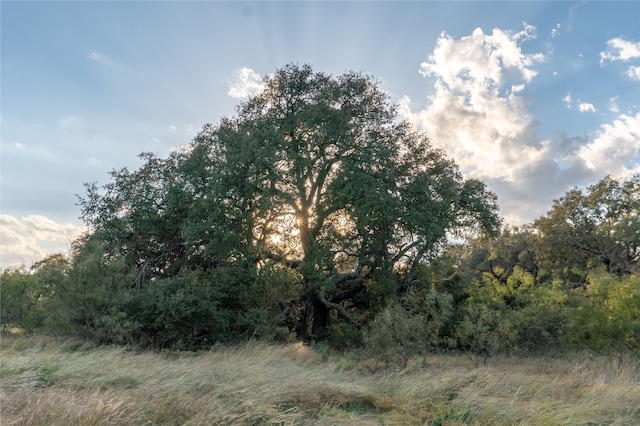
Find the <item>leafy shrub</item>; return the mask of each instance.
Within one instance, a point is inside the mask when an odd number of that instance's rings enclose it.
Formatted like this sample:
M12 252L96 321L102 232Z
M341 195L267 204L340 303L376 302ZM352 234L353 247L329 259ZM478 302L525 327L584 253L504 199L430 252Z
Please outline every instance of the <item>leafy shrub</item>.
M47 316L44 324L46 329L55 333L65 333L78 335L84 338L101 341L101 322L106 321L105 316L113 315L114 309L123 297L123 293L134 279L131 273L127 271L121 258L106 258L102 245L91 240L87 240L86 245L82 246L75 255L71 265L65 273L53 285L53 290L46 306Z
M199 271L183 272L182 276L158 280L138 291L132 293L122 307L127 319L136 326L132 330L141 345L177 349L195 349L210 346L219 342L235 342L248 339L256 335L267 334L266 330L273 329L274 325L269 322L270 317L263 306L248 304L251 293L250 282L250 274L237 268L229 268L207 273Z
M45 291L37 277L25 269L17 270L4 270L1 277L0 296L0 321L4 327L10 325L19 327L23 329L27 332L31 332L42 325L44 319L43 302L46 297Z
M522 355L540 355L545 353L562 351L564 344L564 340L568 323L567 311L560 306L551 304L530 304L520 309L509 312L508 317L514 333L513 349Z
M438 293L427 291L420 291L422 292L411 293L402 299L401 303L410 314L421 318L422 324L419 330L420 334L420 340L425 350L435 350L443 346L444 331L453 318L454 310L453 304L454 298L451 294L445 293Z
M461 349L468 351L479 356L483 357L485 362L490 357L500 352L511 348L517 337L517 335L512 324L506 316L499 310L492 309L486 305L482 304L475 304L466 307L462 319L457 325L456 334L458 345Z
M393 364L398 367L405 368L410 357L418 353L422 348L420 339L423 323L423 318L417 315L411 315L399 304L395 303L384 308L370 324L364 338L367 352L387 366Z
M327 343L334 349L340 351L344 351L356 348L363 344L363 335L362 331L355 328L350 324L340 319L337 319L329 326Z
M575 311L572 322L570 339L572 343L601 352L630 350L635 351L640 351L640 277L632 275L621 277L600 271L589 275L586 289L580 290L584 298Z
M403 303L393 303L384 308L370 324L365 334L364 340L367 351L379 360L387 365L393 364L401 368L405 368L410 357L437 348L442 340L442 330L452 314L452 299L451 295L424 292L407 296L400 301Z

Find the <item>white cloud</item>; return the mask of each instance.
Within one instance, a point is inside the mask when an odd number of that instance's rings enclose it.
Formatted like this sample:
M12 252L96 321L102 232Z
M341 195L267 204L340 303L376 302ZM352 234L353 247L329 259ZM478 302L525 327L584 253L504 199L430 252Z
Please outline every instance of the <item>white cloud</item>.
M529 167L528 161L534 161L546 148L533 139L536 124L528 112L529 100L514 94L524 89L524 83L528 82L537 74L532 66L545 58L540 54L524 54L520 48L520 43L535 36L535 28L525 25L524 31L515 33L494 28L492 35L485 35L481 29L476 29L472 35L455 40L443 33L438 40L435 50L421 66L420 71L423 75L436 77L435 85L436 91L430 98L430 105L428 109L414 113L410 111L410 98L404 98L401 103L401 114L427 132L435 143L448 151L464 170L474 176L513 180L520 169ZM500 88L511 80L517 89L504 96L500 95Z
M634 42L625 40L621 38L613 38L606 43L608 47L606 51L600 53L600 63L602 64L606 61L619 61L626 62L636 58L640 58L640 42ZM640 80L640 66L634 66L630 66L625 74L630 78L634 80Z
M604 63L606 61L623 61L625 62L631 59L640 57L640 42L633 42L625 40L621 38L613 38L607 42L608 49L604 52L600 52L600 63Z
M578 112L594 112L597 110L593 104L587 102L583 102L580 100L576 100ZM562 98L562 102L565 104L567 109L572 110L574 106L573 103L573 99L570 91L567 95Z
M640 66L631 66L627 71L627 73L626 73L631 79L638 80L640 81Z
M517 224L530 222L546 212L553 201L573 186L590 184L608 174L619 175L634 167L639 147L638 117L620 115L612 124L604 125L595 136L570 137L564 136L542 140L537 136L537 122L529 111L530 101L519 94L536 74L535 64L545 59L541 54L524 54L520 46L535 33L530 27L518 33L494 29L492 35L486 35L480 30L475 30L471 36L454 39L443 33L428 60L421 65L420 72L432 80L435 91L423 110L412 111L410 97L403 97L398 110L402 116L427 133L434 145L445 150L456 162L466 176L479 178L487 182L489 189L497 193L501 207L509 215L504 218L508 223ZM568 108L583 111L596 111L593 104L574 100L571 91L561 99ZM616 98L611 98L609 109L615 106Z
M537 73L531 66L535 63L544 59L543 54L523 54L518 43L535 37L535 28L525 24L523 31L516 33L494 29L491 35L485 35L479 27L469 36L464 37L459 40L454 40L445 33L441 34L433 54L429 56L429 60L421 64L421 72L426 76L435 76L451 90L467 90L473 87L478 88L494 88L501 84L506 73L515 74L526 82L530 81Z
M627 165L632 163L640 153L640 112L633 116L621 115L610 124L603 124L594 141L580 148L578 155L584 160L586 165L598 175L612 174L618 176L625 176L633 172L640 172L639 167L635 166L628 167Z
M103 63L107 63L109 62L107 57L104 55L96 52L92 52L86 57L89 59L93 61Z
M581 112L596 112L595 107L593 104L589 103L585 103L581 102L578 106L578 110Z
M16 148L21 149L26 149L26 145L21 143L16 142L15 144L14 144Z
M234 80L230 82L229 86L228 95L237 99L246 98L255 95L263 90L264 86L262 79L259 74L247 67L244 67L236 71Z
M610 112L614 113L616 114L620 112L619 106L617 104L618 95L614 97L610 98L608 103L607 106Z
M8 215L0 215L0 239L2 243L0 247L0 263L3 268L10 267L17 267L23 265L29 266L33 263L51 254L68 250L70 243L81 235L87 229L67 223L58 223L42 215L31 215L18 218Z

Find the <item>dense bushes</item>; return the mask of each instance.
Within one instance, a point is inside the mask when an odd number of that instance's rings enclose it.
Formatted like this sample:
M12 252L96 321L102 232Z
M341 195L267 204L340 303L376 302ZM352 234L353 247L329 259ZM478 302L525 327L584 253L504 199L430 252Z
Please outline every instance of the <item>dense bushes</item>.
M70 256L54 255L28 269L2 272L0 315L3 327L18 326L26 331L73 334L103 344L127 344L153 348L198 349L251 339L286 340L294 333L324 341L341 351L362 346L383 365L405 366L411 356L436 351L469 352L486 359L500 353L526 355L588 348L601 353L618 355L625 350L640 354L640 176L624 183L607 178L584 193L576 189L555 203L548 215L525 227L504 230L499 236L470 239L465 244L437 245L438 251L413 257L413 262L392 261L383 241L366 249L378 253L368 261L353 259L331 246L307 250L323 262L301 261L293 243L261 236L254 245L244 243L274 224L247 216L251 232L235 234L226 251L209 240L196 241L191 233L207 236L219 231L213 224L184 227L178 212L183 198L169 202L175 223L162 245L151 228L121 224L120 209L111 211L111 241L99 229L75 242ZM359 240L337 225L348 220L337 215L333 238ZM143 253L130 241L136 228L146 229ZM264 248L281 242L279 253ZM170 253L180 258L180 262L168 261ZM155 252L145 245L156 240ZM193 254L185 255L188 240ZM418 247L409 245L403 255ZM147 224L147 217L135 217ZM144 172L135 178L148 178Z
M280 274L243 268L222 268L212 271L183 271L180 276L157 279L152 284L135 288L134 277L118 271L117 262L106 269L97 253L70 264L59 264L65 271L55 271L52 265L34 270L4 271L2 277L2 325L15 325L27 331L75 334L98 343L134 345L144 347L184 349L206 348L216 343L229 343L253 339L279 340L287 339L295 324L289 323L287 309L277 302L286 296L289 287L298 285L293 278ZM640 279L636 276L619 276L596 270L591 273L584 287L566 288L558 282L516 286L489 279L468 282L461 293L441 292L433 288L412 291L389 303L359 331L337 317L329 330L328 343L339 349L348 349L363 345L380 364L403 367L412 356L437 351L452 351L472 353L484 359L502 353L525 355L564 351L574 348L589 348L602 353L619 354L623 351L638 351L640 347Z
M190 350L210 347L214 344L242 341L253 338L273 338L280 315L280 309L274 304L265 299L268 295L264 291L267 284L256 279L255 273L244 268L230 267L209 272L197 271L183 271L179 276L158 279L144 286L118 290L112 288L113 294L106 296L106 286L98 282L99 290L81 300L75 299L79 309L68 308L69 320L84 337L100 343L131 344L144 347L182 349ZM102 298L95 298L100 293Z
M640 276L628 276L620 277L601 271L596 271L590 274L585 288L579 290L583 299L576 309L572 318L571 331L572 343L588 347L599 352L607 353L612 351L617 352L630 350L640 353Z
M0 291L0 318L3 328L11 325L20 327L26 331L31 332L42 326L44 320L42 287L37 276L29 274L27 270L22 269L13 271L7 270L2 271Z

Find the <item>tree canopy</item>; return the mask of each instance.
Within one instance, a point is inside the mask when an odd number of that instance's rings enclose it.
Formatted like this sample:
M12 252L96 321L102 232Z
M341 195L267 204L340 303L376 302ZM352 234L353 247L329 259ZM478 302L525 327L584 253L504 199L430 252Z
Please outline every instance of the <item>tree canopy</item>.
M640 175L635 175L624 181L619 181L608 176L596 184L588 187L585 191L575 188L556 201L548 214L535 222L535 226L551 244L547 246L555 253L550 256L556 256L565 252L566 256L556 257L556 261L580 265L584 268L590 265L603 265L609 273L621 275L638 272L638 265L640 261Z
M87 194L80 199L82 216L104 248L106 258L120 258L135 273L134 288L153 286L155 280L173 277L190 270L209 271L242 267L252 279L270 274L287 274L289 288L275 296L301 338L322 338L335 317L358 328L371 309L411 287L417 267L437 251L449 236L470 233L494 233L500 228L496 198L480 180L464 179L455 164L441 151L432 147L427 137L398 119L396 108L371 77L353 71L336 77L312 70L311 66L290 64L265 77L263 91L238 106L236 115L205 126L191 144L163 159L143 153L144 166L134 172L126 169L112 172L112 181L103 187L87 184Z

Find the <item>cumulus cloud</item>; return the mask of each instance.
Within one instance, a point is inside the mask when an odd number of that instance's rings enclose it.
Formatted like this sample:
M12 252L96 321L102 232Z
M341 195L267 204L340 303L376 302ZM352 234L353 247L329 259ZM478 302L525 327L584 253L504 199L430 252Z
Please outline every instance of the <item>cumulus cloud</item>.
M233 81L230 82L229 86L228 95L236 99L246 98L254 95L262 91L264 87L263 81L259 74L247 67L244 67L236 71Z
M494 29L492 34L484 34L481 29L476 29L472 35L455 40L443 33L438 40L435 50L421 66L420 72L427 77L435 77L435 94L430 97L430 106L425 110L413 113L410 108L410 99L406 97L401 101L401 113L429 134L435 142L443 146L466 172L476 176L515 180L519 170L526 168L546 149L544 145L535 140L536 124L528 112L529 100L516 95L537 73L532 65L545 59L542 54L524 54L520 48L520 43L535 36L535 28L525 24L524 30L516 33ZM510 81L519 89L502 95L501 88Z
M594 112L597 110L593 104L587 102L583 102L577 99L576 104L577 110L580 112ZM573 100L571 92L570 92L562 98L562 101L565 105L567 109L572 110L574 106Z
M544 59L543 54L523 54L519 46L519 42L535 37L535 27L525 24L523 31L515 33L494 29L492 35L485 35L479 27L469 36L464 37L459 40L454 40L445 33L439 37L436 48L427 61L421 64L421 72L427 76L435 76L451 90L468 90L474 88L494 88L502 83L503 77L509 73L519 75L526 83L537 74L535 70L531 67L534 63Z
M640 81L640 66L631 66L627 71L627 73L626 73L631 79Z
M592 142L580 148L578 155L584 160L586 165L598 175L612 174L618 176L625 176L631 173L640 173L640 167L626 164L637 157L640 150L640 112L634 116L621 115L610 124L604 124Z
M618 96L616 96L611 98L610 98L608 103L607 106L610 112L618 114L620 111L618 104L617 105Z
M640 57L640 42L633 42L625 40L621 38L613 38L606 43L608 47L606 51L600 53L600 62L601 64L607 61L621 61L625 62L631 59Z
M24 216L19 219L10 215L0 215L0 239L2 243L0 247L0 263L3 268L12 267L18 267L24 265L29 266L35 262L42 259L51 254L68 250L70 243L86 231L84 228L67 223L58 223L42 215L34 215Z
M626 62L640 57L640 42L629 41L621 38L613 38L607 42L607 50L600 53L600 63L619 61ZM640 66L633 65L628 68L625 74L631 79L640 81Z
M454 39L442 33L433 52L420 67L420 72L434 84L435 93L429 97L426 109L412 111L410 97L404 97L400 103L400 114L429 135L434 145L445 150L458 164L465 175L486 181L490 189L497 193L508 224L518 224L530 222L550 209L552 200L561 196L571 187L591 183L607 174L623 175L631 170L639 149L638 116L621 115L611 124L604 125L595 136L574 137L563 135L543 140L538 137L536 120L529 111L530 101L520 94L525 92L525 87L537 74L536 65L546 59L541 53L523 53L522 44L535 36L535 28L525 24L523 31L513 32L496 29L489 35L477 28L470 36ZM595 106L589 103L573 100L570 91L562 100L569 109L575 108L580 111L595 111Z
M578 110L581 112L595 112L595 107L593 104L584 102L580 102L578 106Z

